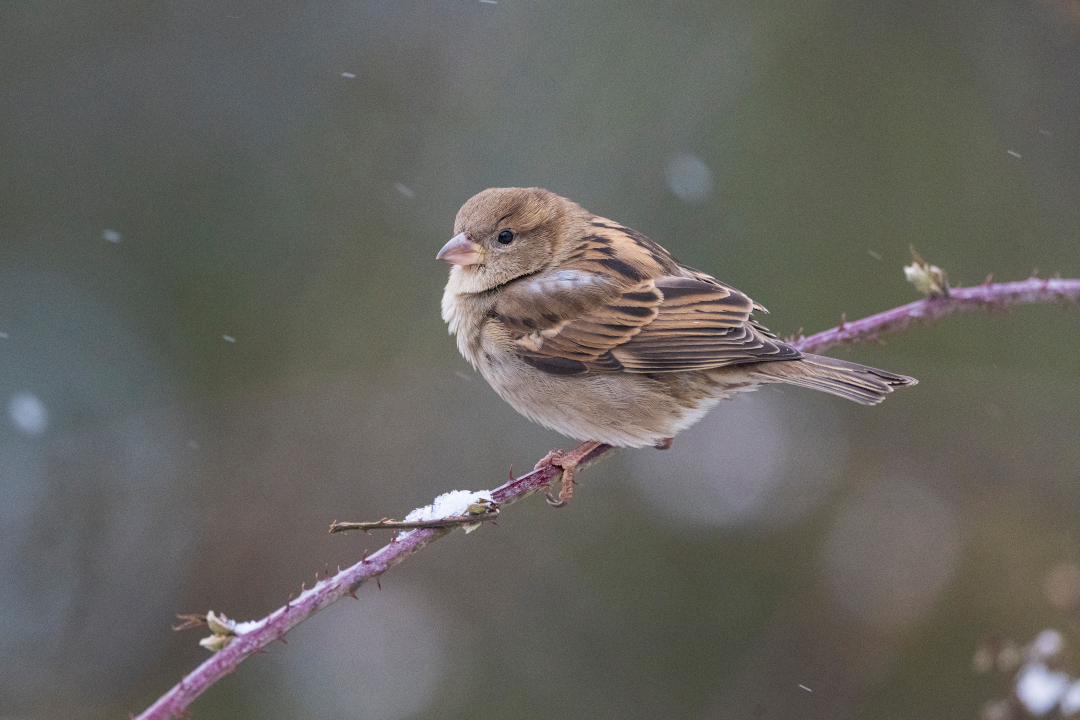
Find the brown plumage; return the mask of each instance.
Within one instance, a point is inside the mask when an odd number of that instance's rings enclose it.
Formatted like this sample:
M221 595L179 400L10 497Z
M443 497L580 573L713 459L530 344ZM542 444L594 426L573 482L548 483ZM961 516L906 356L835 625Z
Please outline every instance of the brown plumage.
M492 188L467 200L456 217L455 236L438 255L453 264L441 309L462 353L502 397L528 418L575 439L624 446L660 445L701 417L717 401L776 381L819 390L867 405L876 404L895 388L917 383L911 378L848 362L803 353L777 339L751 317L764 308L739 291L706 274L678 264L664 248L635 231L590 213L571 201L539 188Z

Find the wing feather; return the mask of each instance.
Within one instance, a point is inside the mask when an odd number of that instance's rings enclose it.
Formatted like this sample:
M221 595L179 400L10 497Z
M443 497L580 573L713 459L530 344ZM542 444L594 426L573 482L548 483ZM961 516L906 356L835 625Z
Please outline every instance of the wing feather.
M665 250L640 234L599 217L593 219L591 231L561 264L557 275L528 278L504 293L495 316L514 340L519 355L534 367L555 374L574 374L614 372L648 373L702 370L738 364L800 358L802 353L781 342L750 317L753 312L766 310L739 291L703 273L679 266ZM619 253L612 252L614 241L618 241Z

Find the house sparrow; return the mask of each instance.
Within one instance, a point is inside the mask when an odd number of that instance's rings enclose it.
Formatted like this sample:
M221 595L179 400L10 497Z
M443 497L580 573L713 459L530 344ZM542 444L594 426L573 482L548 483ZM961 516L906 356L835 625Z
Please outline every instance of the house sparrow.
M569 200L541 188L491 188L471 197L457 213L453 237L436 256L453 265L442 301L442 314L462 353L506 401L527 418L584 443L570 455L555 451L537 466L551 464L563 469L562 488L558 507L572 495L573 466L601 444L632 447L651 445L666 448L676 434L701 418L716 402L770 383L786 383L819 390L866 405L876 404L895 388L917 383L915 379L853 363L804 353L780 341L752 318L754 310L768 312L741 292L704 273L680 265L664 248L632 229L593 214Z

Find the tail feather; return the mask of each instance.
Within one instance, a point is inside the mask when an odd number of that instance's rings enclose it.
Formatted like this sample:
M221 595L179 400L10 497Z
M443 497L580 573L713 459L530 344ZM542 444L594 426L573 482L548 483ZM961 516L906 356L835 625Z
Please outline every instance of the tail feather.
M877 405L895 388L918 384L916 379L858 364L826 357L807 354L798 360L762 363L756 367L754 374L767 381L780 382L826 392L865 405Z

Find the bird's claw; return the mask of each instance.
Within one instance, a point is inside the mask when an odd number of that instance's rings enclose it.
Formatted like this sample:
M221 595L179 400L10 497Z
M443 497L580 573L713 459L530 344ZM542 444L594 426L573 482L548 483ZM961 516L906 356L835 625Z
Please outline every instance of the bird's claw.
M558 501L553 497L549 489L546 493L546 500L553 508L561 508L567 505L572 495L573 471L573 464L562 465L568 456L564 450L554 449L536 464L534 469L538 470L545 467L556 467L562 470L562 487L560 491Z
M553 449L538 462L534 465L534 470L538 470L548 466L562 467L560 463L567 456L566 452L560 449Z
M566 506L573 494L574 472L577 465L590 453L602 444L594 441L589 441L582 444L569 454L561 450L552 450L536 465L535 469L551 466L560 468L562 472L562 484L557 501L548 490L546 494L547 501L552 507L559 508Z
M556 500L548 490L545 495L546 502L552 507L557 509L564 507L568 504L568 500Z

